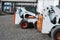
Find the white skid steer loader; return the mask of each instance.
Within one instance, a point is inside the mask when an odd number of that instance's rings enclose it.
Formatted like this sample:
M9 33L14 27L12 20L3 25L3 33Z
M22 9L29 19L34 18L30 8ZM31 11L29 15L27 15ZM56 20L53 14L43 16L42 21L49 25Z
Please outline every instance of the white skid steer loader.
M16 14L15 13L16 19L15 20L15 24L20 24L22 28L26 29L27 28L30 26L28 25L33 26L34 26L35 22L37 21L37 17L34 13L27 11L24 7L20 7L19 9L18 7ZM18 22L18 20L19 20L19 21Z
M18 8L14 16L15 24L20 24L23 29L24 27L24 29L28 27L28 25L32 25L33 24L37 29L39 31L44 34L50 34L52 38L52 40L60 40L60 9L57 7L55 6L60 4L58 4L59 2L59 0L47 0L49 1L45 0L38 0L37 7L37 12L41 14L39 14L37 15L33 13L28 11L23 7ZM30 23L32 24L29 24Z

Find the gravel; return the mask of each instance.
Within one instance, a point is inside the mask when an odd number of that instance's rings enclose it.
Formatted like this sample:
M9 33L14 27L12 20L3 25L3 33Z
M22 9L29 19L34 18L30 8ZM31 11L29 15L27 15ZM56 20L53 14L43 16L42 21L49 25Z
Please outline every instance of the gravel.
M1 16L0 17L0 40L51 40L51 38L47 35L41 33L37 30L33 28L23 29L19 27L21 26L17 25L14 24L13 15L3 15Z

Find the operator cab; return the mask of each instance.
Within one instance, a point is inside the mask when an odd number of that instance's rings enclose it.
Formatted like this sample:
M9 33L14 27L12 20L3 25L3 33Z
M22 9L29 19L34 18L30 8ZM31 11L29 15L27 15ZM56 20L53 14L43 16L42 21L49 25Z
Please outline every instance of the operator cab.
M56 8L52 6L49 8L47 7L49 17L52 24L56 24L56 23L60 24L60 20L59 11L60 10L57 6ZM57 9L59 9L58 12L57 11L56 13ZM57 20L57 18L58 18L58 19Z

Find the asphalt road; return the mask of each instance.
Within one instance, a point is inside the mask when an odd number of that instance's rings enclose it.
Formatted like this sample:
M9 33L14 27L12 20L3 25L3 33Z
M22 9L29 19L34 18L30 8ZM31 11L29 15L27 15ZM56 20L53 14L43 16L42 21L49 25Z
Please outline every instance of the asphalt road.
M20 28L20 26L19 25L15 25L13 21L13 15L2 15L4 16L0 16L0 40L51 40L51 39L48 35L42 34L40 32L33 28L24 29Z

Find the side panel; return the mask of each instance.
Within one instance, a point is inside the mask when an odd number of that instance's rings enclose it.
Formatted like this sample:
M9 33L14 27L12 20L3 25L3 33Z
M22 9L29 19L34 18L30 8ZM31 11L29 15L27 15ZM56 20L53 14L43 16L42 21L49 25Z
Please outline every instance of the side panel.
M53 16L56 16L56 24L51 23L51 21L49 15L47 13L44 12L45 13L43 17L42 33L49 33L53 27L57 25L60 25L58 22L60 17L60 9L58 7L53 7L54 11L56 12L53 14L52 15L50 15L52 19ZM46 12L47 12L47 11ZM54 14L55 14L55 15Z
M42 30L42 33L47 33L48 34L54 25L50 22L49 16L47 14L47 16L43 18Z

